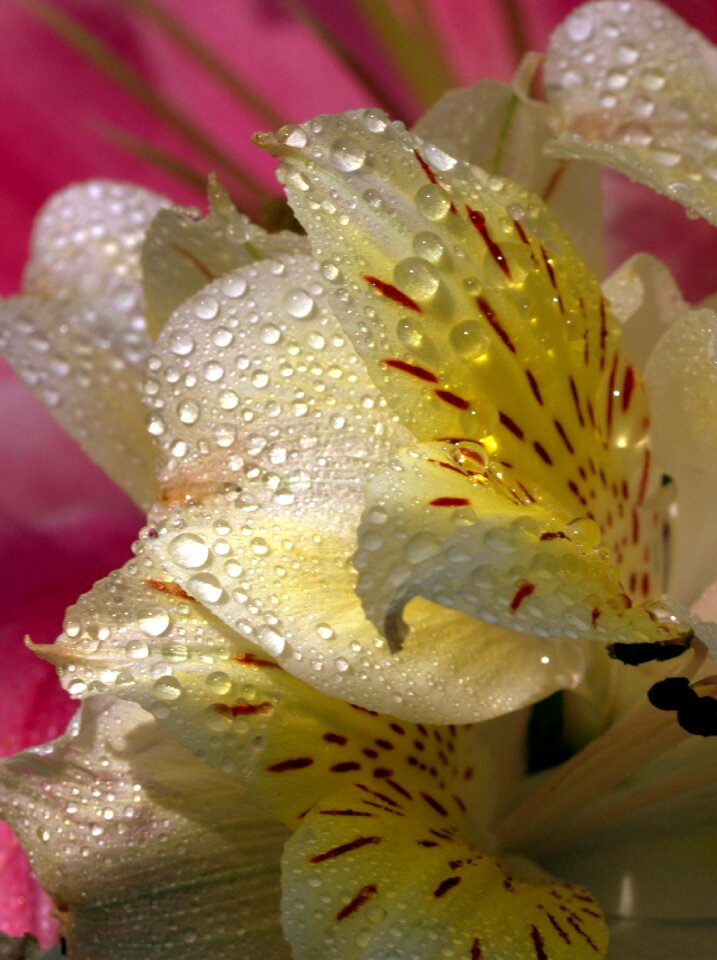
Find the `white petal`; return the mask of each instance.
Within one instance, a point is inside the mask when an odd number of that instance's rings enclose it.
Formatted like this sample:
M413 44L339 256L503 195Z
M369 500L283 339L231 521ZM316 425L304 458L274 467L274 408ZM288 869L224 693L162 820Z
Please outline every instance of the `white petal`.
M674 960L680 956L692 960L713 960L717 935L717 922L709 920L702 922L683 922L637 921L621 920L610 923L610 947L607 960Z
M546 94L561 110L562 133L550 149L557 156L590 159L612 167L685 205L691 211L717 224L717 166L714 158L717 117L717 55L712 45L665 6L648 0L633 0L627 5L619 0L604 0L575 9L552 35L545 66Z
M714 852L717 841L717 822L714 814L717 797L717 743L711 738L692 737L643 766L602 797L584 805L575 819L586 826L573 831L573 824L568 817L561 827L562 836L553 841L554 850L540 857L541 865L561 876L587 884L607 913L631 918L669 920L713 919L717 894L717 873L714 868Z
M194 210L176 207L160 211L151 224L142 252L142 267L148 331L154 340L175 308L208 283L240 266L271 256L308 253L307 238L288 232L271 234L252 224L246 216L239 213L215 176L211 174L208 185L210 212L204 219L198 219Z
M351 345L328 308L323 279L316 263L307 257L282 257L239 269L208 286L177 310L156 343L156 353L150 360L146 394L160 451L160 474L163 501L194 500L219 492L228 483L252 489L264 502L294 502L309 511L315 503L340 515L350 510L345 501L360 502L363 481L408 434L397 426Z
M680 318L689 308L668 268L657 259L647 254L639 253L632 257L619 267L603 284L603 290L617 318L622 323L622 343L626 357L640 369L644 370L652 352L660 338L670 325Z
M145 430L145 417L140 400L140 389L149 343L145 330L139 264L140 247L147 226L165 200L138 188L98 181L70 188L50 200L37 223L23 294L0 304L0 348L30 387L85 450L137 502L146 506L154 497L155 490L152 443Z
M646 381L652 409L652 436L655 457L660 469L676 481L678 513L674 523L672 571L669 588L679 600L691 604L714 577L717 566L717 546L712 519L715 515L715 466L717 458L717 366L714 361L717 330L717 314L707 309L686 313L666 331L652 352L646 371Z
M169 738L141 708L109 698L94 698L86 703L64 736L52 744L30 750L4 761L0 773L0 799L3 811L30 854L39 877L60 907L72 956L82 960L146 960L157 957L192 958L199 955L244 958L249 950L271 959L289 957L279 926L278 907L279 888L278 865L285 832L277 823L267 821L248 801L234 779L207 768Z

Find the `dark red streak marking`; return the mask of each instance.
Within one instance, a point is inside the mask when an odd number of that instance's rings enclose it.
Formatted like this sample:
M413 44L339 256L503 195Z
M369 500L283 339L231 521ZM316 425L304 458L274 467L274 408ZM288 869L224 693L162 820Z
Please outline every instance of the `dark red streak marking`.
M622 398L622 411L626 413L629 408L631 400L636 384L636 380L634 368L631 366L627 366L624 376Z
M408 790L392 779L388 778L385 781L386 784L390 786L406 799L412 799L412 796Z
M170 582L158 580L153 578L147 578L144 583L149 587L159 592L185 600L193 602L196 602L194 598L185 591L178 583L171 581Z
M324 741L335 744L340 745L345 745L349 739L345 736L340 734L330 732L323 735Z
M368 837L360 837L346 843L330 849L322 853L312 856L308 861L313 864L320 863L359 849L367 845L379 844L383 838L376 836L370 836Z
M607 431L609 437L610 435L612 427L615 380L617 367L618 358L616 353L613 362L609 378L607 404Z
M430 795L422 791L421 796L437 813L443 816L447 816L448 813L441 803Z
M329 768L331 772L341 773L353 771L361 769L361 764L354 761L346 761L335 764Z
M378 888L376 884L371 884L363 887L350 902L337 913L336 918L339 921L343 920L368 902L376 895Z
M600 370L604 369L605 363L605 352L607 336L606 306L604 298L601 297L600 302L600 317L601 321L600 334L600 349L601 353L600 362Z
M413 311L421 313L422 309L417 303L396 287L370 275L364 275L362 278L376 288L378 292L404 307Z
M591 948L596 952L598 952L597 946L591 938L580 926L572 916L568 916L567 921L576 932L583 937Z
M477 936L473 941L471 948L471 953L470 960L481 960L482 956L482 950L480 940Z
M520 585L513 598L510 605L510 609L514 612L518 610L521 605L536 589L535 584L528 582L526 582Z
M580 404L576 386L573 378L571 375L569 379L571 392L576 410L576 411L580 425L584 427L585 424Z
M549 531L541 534L540 539L541 541L557 539L563 539L567 540L569 539L565 533L561 531Z
M272 661L259 658L253 654L247 653L234 658L235 662L247 666L258 667L275 668L279 669L279 665Z
M554 421L554 425L564 444L567 450L572 454L574 453L574 449L560 421L556 419Z
M439 497L429 501L429 504L433 506L446 507L456 507L469 505L471 501L467 498L455 497L449 497Z
M534 945L536 956L539 960L549 960L549 959L544 947L544 941L542 936L536 927L532 924L531 929L531 936Z
M509 266L507 262L500 246L491 238L484 216L480 211L474 210L466 205L466 210L471 223L481 235L492 257L500 268L509 279L512 279Z
M550 913L546 913L547 917L554 928L559 935L567 944L571 944L571 940L567 932L563 930L557 922L555 918Z
M171 246L175 251L188 260L204 275L206 279L210 281L216 278L216 274L213 273L206 264L190 251L176 244L171 244Z
M433 892L434 898L439 898L445 895L450 890L459 884L462 878L458 876L452 876L454 877L449 877L440 882Z
M445 462L436 460L433 458L428 458L427 462L433 463L443 468L448 469L461 475L461 476L465 476L464 472L456 466Z
M434 392L439 398L450 405L462 410L466 410L470 408L470 402L449 391L441 389L435 389Z
M510 337L499 322L495 313L490 305L484 297L478 296L476 301L481 311L491 326L506 346L512 353L516 354L516 349Z
M245 716L271 713L274 708L270 702L263 702L259 704L238 704L230 708L230 711L233 716Z
M526 370L525 372L533 393L537 401L542 406L544 402L542 396L539 386L534 376L530 370Z
M420 366L414 365L404 361L396 359L386 359L381 361L387 366L409 374L425 381L433 383L437 383L438 379L433 373Z
M504 426L519 440L524 440L524 431L506 414L502 412L499 412L499 417L500 423Z
M520 221L516 219L513 219L513 223L523 243L530 245L530 242Z
M437 180L435 175L419 151L413 150L415 156L427 177L431 183L436 184Z
M550 456L545 449L540 443L536 441L532 444L536 452L545 463L549 465L554 464Z
M294 758L281 761L267 767L267 770L271 772L282 772L302 769L312 765L314 762L313 758L305 757L300 758Z
M351 809L330 809L328 810L324 810L318 811L321 815L338 816L361 817L371 817L376 816L369 812L356 811Z

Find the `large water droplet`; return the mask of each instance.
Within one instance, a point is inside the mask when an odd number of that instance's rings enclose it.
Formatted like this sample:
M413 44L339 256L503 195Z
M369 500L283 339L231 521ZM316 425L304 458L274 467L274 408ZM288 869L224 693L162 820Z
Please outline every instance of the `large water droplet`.
M204 565L209 557L209 548L203 539L193 534L185 533L177 536L170 542L168 551L172 559L181 566L190 569L195 569Z

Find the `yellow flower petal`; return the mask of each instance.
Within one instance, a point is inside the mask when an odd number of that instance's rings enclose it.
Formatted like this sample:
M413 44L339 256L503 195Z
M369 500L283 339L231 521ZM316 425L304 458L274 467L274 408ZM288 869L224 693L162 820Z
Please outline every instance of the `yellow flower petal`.
M296 960L324 957L328 960L354 960L377 956L393 956L392 949L418 960L435 960L448 956L493 960L510 956L511 960L594 960L605 955L608 928L597 903L585 889L537 877L528 882L507 873L499 862L464 843L447 810L421 802L421 798L398 797L398 802L377 803L356 787L323 799L307 816L286 847L283 863L283 923Z
M282 178L329 277L334 278L336 311L380 388L407 427L422 441L478 442L494 463L491 482L501 479L523 504L538 502L555 511L559 523L575 519L596 524L619 572L624 592L645 603L660 590L660 552L652 534L654 506L646 503L650 462L645 436L648 420L644 390L636 371L619 355L619 329L594 278L540 200L509 181L490 176L417 139L373 110L317 119L301 128L286 129L261 142L284 160ZM652 639L689 636L688 629L652 624Z
M571 521L566 513L549 502L536 502L514 484L512 473L494 465L479 445L426 444L401 451L389 468L370 481L355 563L360 573L357 588L367 614L398 650L407 629L402 619L403 608L414 596L422 596L487 622L533 636L596 641L608 646L636 643L663 643L669 656L676 633L672 624L659 625L651 614L629 603L615 566L599 547L600 531L595 523L586 519ZM544 649L545 673L552 673L551 655L555 652L558 665L556 681L570 662L581 663L579 650L570 644L566 651Z
M545 65L545 83L548 99L560 106L562 132L550 149L557 156L586 159L610 166L683 204L691 212L717 224L717 168L714 157L717 116L717 84L715 80L716 51L709 42L666 7L651 0L634 0L627 6L615 0L587 4L573 11L552 35Z
M536 64L529 56L521 66L512 85L485 78L472 87L449 91L424 114L412 130L424 140L440 144L450 155L512 180L542 198L592 270L600 277L604 271L599 175L597 166L591 163L570 162L546 156L544 144L555 136L551 124L552 107L529 97L529 90Z

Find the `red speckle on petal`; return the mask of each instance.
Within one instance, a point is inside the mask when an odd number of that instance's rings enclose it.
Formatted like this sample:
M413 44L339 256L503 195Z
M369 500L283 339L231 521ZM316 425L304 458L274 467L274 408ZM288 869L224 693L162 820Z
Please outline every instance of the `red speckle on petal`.
M450 507L468 506L471 501L466 498L445 496L447 497L439 497L434 499L429 502L431 506Z
M376 288L379 293L404 307L413 311L421 313L421 307L407 295L393 285L381 280L375 276L367 275L362 278Z
M376 895L379 887L375 884L370 884L363 887L350 902L337 913L336 918L339 921L343 920L368 902Z
M172 581L168 582L159 580L152 578L146 578L145 584L156 591L164 593L171 596L190 601L195 602L193 597L184 591L182 587L177 583Z
M359 837L354 840L330 849L322 853L313 856L309 858L309 862L313 864L320 863L359 849L367 845L377 844L382 842L382 838L377 836L370 836L366 837Z
M428 382L435 383L439 382L437 376L430 371L422 367L397 359L386 359L381 361L387 366L401 371Z
M481 235L492 257L508 279L512 279L509 265L501 248L492 238L488 229L483 213L466 206L466 210L471 223Z
M470 408L470 402L459 396L449 391L441 389L436 389L434 392L439 398L450 405L462 410L466 410Z
M530 596L536 588L534 583L525 582L520 585L513 598L510 605L510 609L514 612L517 611L526 598Z

